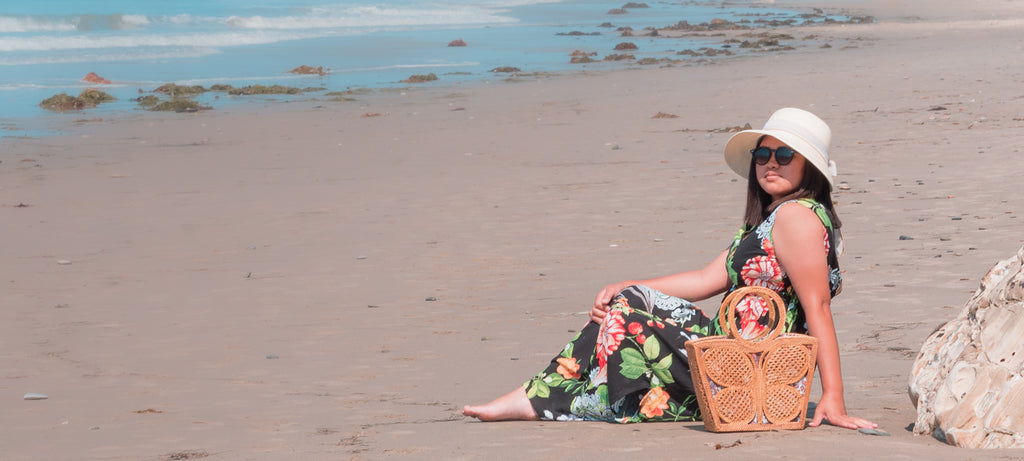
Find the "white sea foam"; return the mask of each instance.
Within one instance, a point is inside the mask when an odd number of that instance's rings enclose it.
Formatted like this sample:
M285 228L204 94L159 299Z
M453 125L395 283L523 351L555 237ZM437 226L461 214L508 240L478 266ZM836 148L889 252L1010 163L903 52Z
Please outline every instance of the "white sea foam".
M70 36L2 37L0 37L0 52L72 50L133 48L138 47L214 47L255 45L317 37L319 34L301 32L253 31L235 31L191 34L182 33L158 35L107 35L101 36L82 34Z
M65 20L45 18L6 16L0 16L0 33L16 33L39 32L62 32L73 31L77 29L77 25Z
M315 9L309 15L275 17L255 16L231 16L223 22L230 27L250 29L311 29L396 26L462 25L477 24L500 24L516 22L515 18L501 15L493 10L469 6L451 9L411 9L385 8L374 6L366 6L340 9Z

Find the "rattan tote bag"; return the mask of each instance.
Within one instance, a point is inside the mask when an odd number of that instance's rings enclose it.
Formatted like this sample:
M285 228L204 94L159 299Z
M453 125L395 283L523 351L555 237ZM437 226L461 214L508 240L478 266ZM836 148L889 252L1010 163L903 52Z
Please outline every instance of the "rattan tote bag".
M720 309L719 322L726 336L711 336L688 341L686 345L695 389L705 428L712 432L755 431L804 428L810 392L816 363L817 339L804 334L784 333L786 307L777 292L761 287L742 287L727 296ZM757 307L766 308L769 318L768 327L755 337L744 339L736 327L737 306L755 306L749 303L761 303Z

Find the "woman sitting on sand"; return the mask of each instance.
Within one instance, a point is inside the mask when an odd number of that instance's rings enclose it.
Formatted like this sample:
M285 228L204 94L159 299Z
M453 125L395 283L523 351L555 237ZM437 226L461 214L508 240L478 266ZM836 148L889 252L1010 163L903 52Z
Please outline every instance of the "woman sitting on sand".
M641 281L626 281L608 285L597 294L588 323L547 368L519 388L484 405L465 406L463 414L485 421L510 420L601 420L623 422L698 420L699 410L684 345L687 340L722 333L717 322L692 303L751 284L769 288L780 294L786 305L785 331L808 333L819 339L817 362L823 391L809 426L817 426L823 421L851 429L876 427L875 423L846 414L838 344L830 310L830 299L841 290L841 276L838 265L840 223L832 204L831 193L834 165L829 159L830 128L820 118L801 109L785 108L774 113L761 130L745 130L733 136L725 147L725 160L732 169L748 179L748 195L744 223L730 247L702 269ZM738 305L739 329L745 337L754 337L768 326L766 308L753 300Z

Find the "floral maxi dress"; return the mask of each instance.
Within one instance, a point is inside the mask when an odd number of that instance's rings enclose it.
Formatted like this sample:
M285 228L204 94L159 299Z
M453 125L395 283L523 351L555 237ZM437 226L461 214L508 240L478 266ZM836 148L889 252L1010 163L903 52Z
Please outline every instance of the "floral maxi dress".
M712 319L691 302L662 293L641 284L626 288L614 299L602 324L589 322L551 362L549 366L524 384L527 396L539 417L545 420L593 420L623 422L664 421L697 421L700 415L685 349L685 341L709 335L722 334L717 318ZM824 225L823 248L827 255L831 296L838 294L841 284L837 252L837 237L825 208L811 199L801 199L779 205L764 222L753 228L745 227L739 230L728 252L727 269L732 286L728 292L744 286L756 285L769 288L779 293L787 307L785 330L806 333L806 324L803 311L787 276L775 257L772 235L777 210L794 202L813 210ZM766 307L754 296L750 302L741 302L737 307L738 326L743 336L755 336L767 327Z

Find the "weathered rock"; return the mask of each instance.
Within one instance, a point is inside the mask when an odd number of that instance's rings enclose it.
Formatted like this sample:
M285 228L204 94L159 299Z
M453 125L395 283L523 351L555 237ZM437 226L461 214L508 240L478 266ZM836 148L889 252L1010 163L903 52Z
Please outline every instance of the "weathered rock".
M302 65L289 71L287 73L306 75L318 75L323 76L327 74L329 70L325 70L322 66L314 67L306 65Z
M452 41L448 43L447 47L466 47L467 43L463 40L461 38Z
M82 78L82 82L83 81L91 83L104 84L110 84L110 81L101 77L94 72L90 72Z
M926 340L914 365L909 385L910 397L918 409L913 431L918 434L931 434L956 446L976 448L1024 448L1024 323L1024 246L1015 256L998 263L984 277L980 286L958 317L942 326Z

